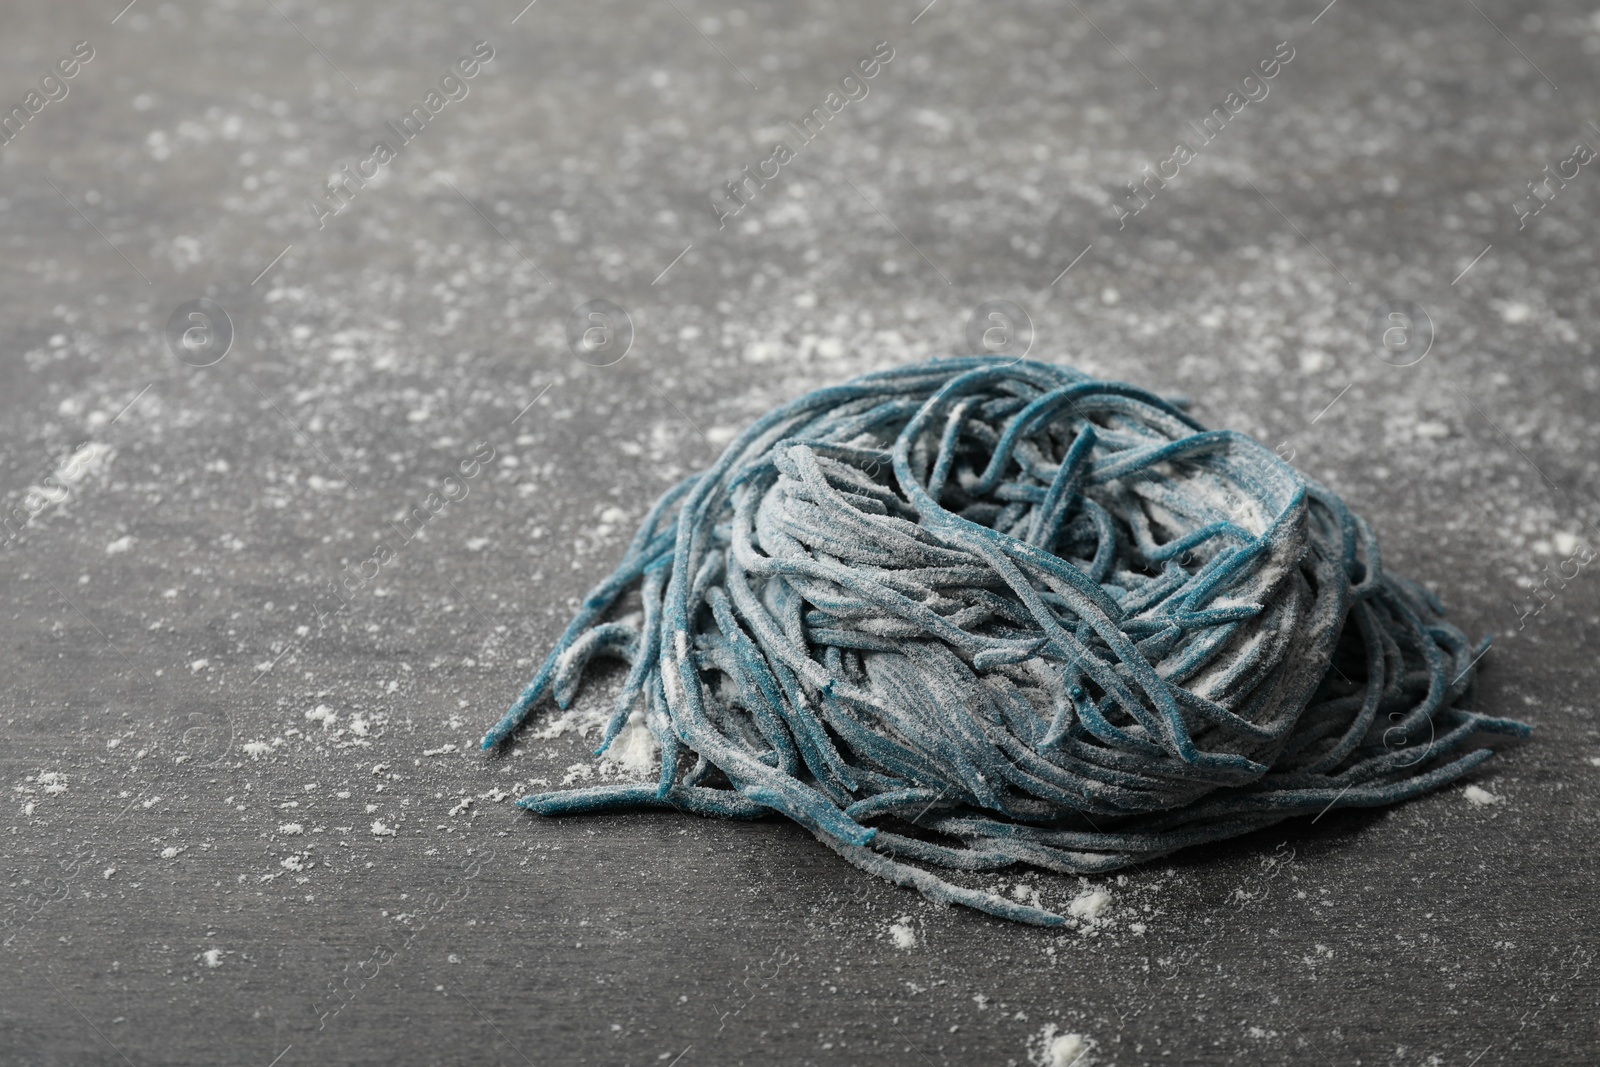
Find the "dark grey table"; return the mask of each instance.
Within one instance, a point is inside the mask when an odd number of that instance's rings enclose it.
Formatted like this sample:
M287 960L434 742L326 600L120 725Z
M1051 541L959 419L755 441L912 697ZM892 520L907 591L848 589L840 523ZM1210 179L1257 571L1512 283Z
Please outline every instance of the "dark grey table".
M0 157L4 549L1 1061L10 1064L1024 1064L1050 1032L1084 1034L1098 1063L1573 1064L1595 1061L1596 663L1596 456L1595 282L1600 21L1581 5L1452 0L1414 4L940 3L928 5L632 3L311 4L298 0L10 4L0 31L0 108L16 107ZM576 780L586 747L572 731L487 762L473 743L520 687L584 589L607 572L648 503L771 404L859 371L963 351L974 310L991 299L1014 304L983 342L1192 397L1203 420L1253 433L1341 492L1379 528L1389 567L1429 582L1467 629L1499 638L1483 665L1483 707L1533 721L1538 733L1473 776L1497 802L1477 807L1459 786L1390 811L1309 819L1104 880L1110 907L1091 928L1047 933L932 904L857 873L794 826L650 815L536 822L511 806L529 782ZM613 309L609 347L577 357L567 343L572 309L597 299ZM1075 879L1008 871L1060 908L1084 889ZM601 711L610 677L579 706Z

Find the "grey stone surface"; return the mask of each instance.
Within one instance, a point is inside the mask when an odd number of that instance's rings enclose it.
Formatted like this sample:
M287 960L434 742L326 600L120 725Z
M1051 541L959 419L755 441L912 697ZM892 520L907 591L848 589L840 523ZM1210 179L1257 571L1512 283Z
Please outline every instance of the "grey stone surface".
M0 476L6 510L3 637L0 1061L18 1064L998 1064L1028 1062L1047 1026L1089 1036L1098 1063L1505 1064L1593 1062L1596 1037L1596 574L1570 562L1596 535L1595 168L1569 161L1535 217L1528 184L1595 144L1600 18L1571 3L1164 3L708 4L704 2L396 4L140 2L8 5L0 37L0 106L13 107L81 40L94 55L0 150ZM655 496L772 403L864 370L961 351L971 310L998 298L1029 314L1033 355L1192 397L1203 420L1257 434L1372 518L1392 567L1430 582L1469 631L1498 633L1482 679L1484 707L1533 720L1538 734L1474 776L1500 803L1474 808L1459 787L1387 812L1307 820L1105 880L1113 905L1094 929L1051 933L941 908L856 872L793 826L640 815L539 823L499 799L586 761L572 733L487 762L473 748ZM335 215L324 191L481 40L494 57ZM598 298L627 309L635 339L620 363L586 366L565 343L571 309ZM201 297L225 308L234 338L221 361L167 344L168 316ZM1425 357L1374 351L1367 320L1388 301L1414 301L1433 325ZM791 128L881 41L894 57L805 145ZM1286 40L1294 57L1205 144L1195 126ZM713 198L783 141L794 157L719 228ZM1181 142L1197 153L1131 217L1128 188ZM1058 908L1081 891L1077 880L1011 871ZM475 472L426 523L414 515L465 460ZM917 945L897 949L888 929L904 916ZM319 621L341 576L350 605Z

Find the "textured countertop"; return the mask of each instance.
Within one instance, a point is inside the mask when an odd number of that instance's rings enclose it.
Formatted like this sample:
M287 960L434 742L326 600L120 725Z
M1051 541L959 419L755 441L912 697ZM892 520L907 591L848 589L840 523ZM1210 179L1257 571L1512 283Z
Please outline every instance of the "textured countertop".
M8 1064L1023 1064L1050 1032L1084 1034L1098 1063L1525 1065L1592 1062L1600 1021L1594 882L1600 749L1594 718L1600 583L1593 566L1600 368L1595 363L1600 17L1569 3L1161 3L709 4L699 0L438 4L117 0L10 5L0 24L0 109L17 108L0 151L0 491L4 501L0 866L0 1060ZM1345 496L1379 530L1388 567L1428 582L1468 631L1498 635L1481 673L1482 708L1531 720L1537 733L1472 775L1497 802L1475 806L1459 786L1385 812L1330 814L1090 881L1007 871L1059 909L1090 885L1111 894L1100 922L1054 933L942 908L858 872L789 823L730 824L667 813L538 822L511 806L522 790L592 774L574 731L485 760L475 742L521 687L585 589L608 572L649 503L772 404L865 370L969 350L968 337L1192 399L1202 421L1255 434Z

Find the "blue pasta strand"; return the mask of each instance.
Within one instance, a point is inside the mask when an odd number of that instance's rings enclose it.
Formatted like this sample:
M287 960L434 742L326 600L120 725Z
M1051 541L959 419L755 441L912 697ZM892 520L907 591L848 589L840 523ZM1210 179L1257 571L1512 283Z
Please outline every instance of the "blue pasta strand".
M810 393L767 414L742 434L712 467L674 487L648 514L616 571L592 591L530 684L482 742L488 750L508 740L547 693L566 707L593 655L614 656L631 665L598 755L633 721L661 744L659 782L600 786L525 797L522 807L546 815L666 806L737 819L779 813L802 825L855 866L932 898L1030 924L1061 925L1062 916L949 882L932 869L993 870L1023 863L1066 873L1101 873L1324 809L1390 805L1453 782L1491 756L1481 735L1528 736L1527 724L1467 711L1485 641L1472 643L1422 586L1384 573L1374 532L1336 496L1240 433L1207 429L1158 395L1052 364L973 357L898 367ZM644 611L613 621L619 599L636 589Z

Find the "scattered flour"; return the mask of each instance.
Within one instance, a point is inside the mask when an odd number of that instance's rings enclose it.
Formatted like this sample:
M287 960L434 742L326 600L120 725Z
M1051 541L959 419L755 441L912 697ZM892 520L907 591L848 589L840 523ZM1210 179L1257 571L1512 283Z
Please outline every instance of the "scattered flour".
M658 769L660 748L658 743L646 724L642 713L634 710L627 723L606 751L606 760L616 765L624 774L635 777L646 777L654 775Z
M1105 890L1096 889L1087 891L1081 894L1070 903L1068 910L1071 916L1089 922L1095 922L1111 901L1111 895Z
M389 836L395 836L397 831L381 820L375 820L371 826L371 834L376 837Z
M1488 791L1476 785L1468 785L1463 793L1464 798L1475 807L1482 808L1503 802L1503 798Z
M1519 301L1490 301L1491 305L1497 309L1504 322L1512 324L1518 324L1526 321L1534 314L1533 309L1529 304Z
M1034 1042L1035 1051L1031 1058L1040 1067L1091 1067L1094 1061L1091 1053L1095 1043L1089 1037L1076 1033L1059 1033L1056 1025L1052 1023L1046 1025Z
M590 707L581 709L574 707L553 719L544 727L530 732L532 739L549 740L560 736L573 729L581 735L586 735L590 730L603 726L609 717L607 712Z
M33 796L41 792L48 796L58 795L67 791L67 780L65 775L56 771L47 771L34 775L27 776L24 780L13 787L14 791L26 797L22 806L22 813L26 816L31 816L37 810L38 802Z
M903 950L913 949L917 943L917 936L911 925L909 916L902 916L899 921L889 926L888 933L896 948Z
M49 506L63 503L69 499L74 489L89 476L104 474L114 455L113 447L97 442L86 442L75 451L62 458L53 471L54 486L30 485L22 498L30 518Z
M201 955L204 963L208 968L219 968L222 964L222 950L216 948L205 950Z
M1020 903L1029 904L1036 908L1044 908L1039 890L1025 883L1020 883L1013 888L1012 893L1013 898Z

